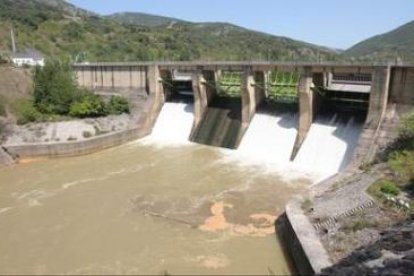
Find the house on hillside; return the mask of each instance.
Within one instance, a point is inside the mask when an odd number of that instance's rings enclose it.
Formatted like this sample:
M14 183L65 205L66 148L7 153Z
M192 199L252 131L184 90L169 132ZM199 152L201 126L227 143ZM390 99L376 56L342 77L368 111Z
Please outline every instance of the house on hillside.
M33 49L28 49L24 52L14 52L12 55L12 60L15 65L20 67L25 65L30 66L42 66L42 68L45 64L45 60L42 54L37 51Z

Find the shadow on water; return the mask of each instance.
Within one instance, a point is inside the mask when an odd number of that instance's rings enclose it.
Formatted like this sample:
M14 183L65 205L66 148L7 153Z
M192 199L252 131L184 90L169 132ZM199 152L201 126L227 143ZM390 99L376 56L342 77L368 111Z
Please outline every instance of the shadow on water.
M274 101L270 101L266 100L261 103L257 108L257 114L263 114L278 117L280 117L280 119L277 123L280 127L288 129L298 129L298 117L299 107L297 103L279 103Z
M193 95L187 94L173 93L175 94L170 95L166 101L166 102L177 103L182 103L186 104L184 110L185 112L193 114L194 112L193 103L194 105L194 100Z

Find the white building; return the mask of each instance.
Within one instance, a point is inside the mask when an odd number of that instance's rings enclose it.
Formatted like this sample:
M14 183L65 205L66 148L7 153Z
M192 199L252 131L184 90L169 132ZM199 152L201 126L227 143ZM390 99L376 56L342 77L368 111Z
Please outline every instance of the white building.
M42 68L45 64L45 61L43 56L38 52L34 50L26 50L26 52L20 53L13 53L12 56L12 60L15 65L20 67L25 65L30 66L42 66Z

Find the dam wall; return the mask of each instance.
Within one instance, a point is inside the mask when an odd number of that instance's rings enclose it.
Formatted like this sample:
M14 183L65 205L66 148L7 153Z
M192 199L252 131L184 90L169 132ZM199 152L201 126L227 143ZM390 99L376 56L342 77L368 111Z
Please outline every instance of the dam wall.
M116 89L144 89L148 92L152 108L147 113L149 118L142 118L143 122L150 133L165 100L165 95L169 88L162 84L163 74L179 70L190 72L194 99L194 119L191 136L191 140L215 146L237 148L256 113L257 106L266 98L269 72L296 72L300 74L299 84L297 89L299 106L298 131L294 147L291 154L291 160L294 160L306 138L308 133L318 114L320 107L327 103L320 100L320 96L314 88L328 89L334 85L341 87L343 95L362 95L361 91L355 94L348 93L347 88L355 86L355 81L350 81L346 78L347 74L362 76L372 76L372 81L367 81L360 77L355 79L369 88L366 92L368 104L366 121L359 141L359 145L353 156L350 168L354 168L372 159L376 151L372 145L380 130L385 114L389 113L388 101L399 105L410 104L414 101L414 97L411 89L413 85L413 68L384 64L341 63L243 62L144 62L142 63L113 63L75 64L74 68L80 85L95 90ZM230 72L241 72L241 92L239 100L232 100L218 97L218 80L225 71Z

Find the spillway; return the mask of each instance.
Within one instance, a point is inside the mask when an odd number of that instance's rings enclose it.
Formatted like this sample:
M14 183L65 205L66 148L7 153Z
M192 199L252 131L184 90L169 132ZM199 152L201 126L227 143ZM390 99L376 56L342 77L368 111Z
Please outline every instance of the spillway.
M289 163L290 156L292 151L297 133L297 113L292 113L262 112L256 114L249 127L240 146L238 151L254 162L262 162L267 164L282 165Z
M329 116L323 115L319 117L312 125L310 130L295 160L295 166L301 170L314 173L323 177L327 177L336 173L344 169L348 164L357 145L359 137L362 131L363 121L360 117L341 114L337 113Z
M193 115L193 104L186 102L166 102L163 106L161 111L158 117L151 135L142 142L147 142L154 143L162 145L181 145L189 143L189 137L192 129L194 116Z
M296 138L299 113L292 111L285 112L268 110L259 110L254 117L236 153L223 150L226 162L233 161L249 166L258 166L262 169L276 171L287 177L296 177L300 175L308 177L317 182L327 178L346 168L357 145L363 126L364 118L358 115L325 113L317 117L310 130L293 163L290 159Z

